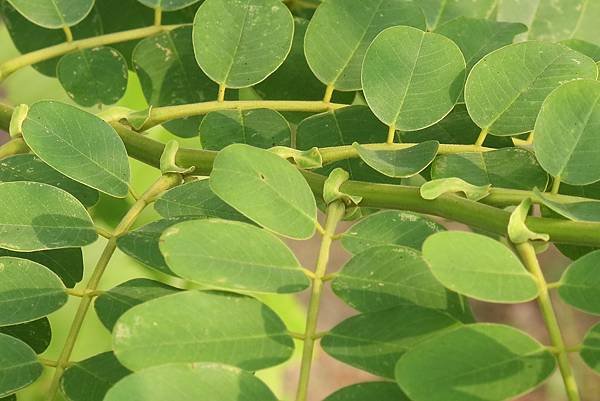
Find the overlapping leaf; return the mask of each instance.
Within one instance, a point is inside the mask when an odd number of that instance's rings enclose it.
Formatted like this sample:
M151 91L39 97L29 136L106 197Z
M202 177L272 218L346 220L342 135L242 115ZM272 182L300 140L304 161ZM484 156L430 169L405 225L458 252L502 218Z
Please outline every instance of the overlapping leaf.
M52 336L52 332L49 320L45 317L28 322L10 326L6 326L0 327L0 333L5 334L20 340L29 346L37 354L41 354L47 349L50 344Z
M39 362L35 353L27 344L13 337L0 333L0 377L3 377L0 381L0 397L7 396L27 386L32 383L42 374L43 368Z
M600 251L595 251L584 256L572 263L564 273L560 281L559 294L565 302L577 308L589 313L600 314L600 276L599 271Z
M25 17L37 25L47 28L59 28L74 25L84 19L87 14L91 11L94 4L94 0L8 0L14 8L18 11Z
M467 2L460 0L414 0L423 10L427 18L428 29L432 30L441 24L452 20L458 17L489 18L493 16L497 5L497 0L472 0Z
M404 149L372 149L355 143L354 146L362 160L375 170L387 176L395 178L406 178L414 176L424 170L434 159L438 152L439 144L437 141L426 141Z
M586 364L596 372L600 373L600 324L597 324L589 330L584 339L580 355Z
M367 400L390 401L410 401L408 399L395 383L387 382L366 382L356 384L341 388L328 396L324 401L354 401Z

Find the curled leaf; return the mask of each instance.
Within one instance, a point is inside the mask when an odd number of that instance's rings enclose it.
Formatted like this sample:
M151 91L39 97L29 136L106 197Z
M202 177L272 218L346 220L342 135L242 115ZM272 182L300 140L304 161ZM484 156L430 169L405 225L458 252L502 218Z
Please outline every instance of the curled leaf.
M357 143L353 143L353 146L357 151L361 159L372 168L387 176L397 178L406 178L414 176L424 170L434 159L438 152L439 144L437 141L426 141L407 148L372 149L362 146Z
M194 171L195 167L193 166L186 168L179 167L176 163L176 156L179 149L179 143L175 140L171 140L166 144L163 152L160 159L160 169L162 174L172 173L181 174L188 174Z
M427 182L420 187L420 193L422 198L429 200L435 199L444 194L461 192L470 200L477 201L487 196L490 192L491 185L478 186L470 184L459 178L454 177L452 178L438 179Z
M340 186L349 179L349 173L340 168L337 168L332 171L327 179L326 179L323 190L323 198L326 203L329 204L337 200L341 200L345 203L348 203L354 205L358 205L362 201L362 197L349 195L340 190Z
M269 149L269 151L285 159L292 159L297 166L304 169L311 169L323 167L323 160L318 148L314 147L304 151L282 146L276 146Z
M508 232L509 238L513 243L518 244L524 243L533 240L549 241L550 237L546 234L539 234L532 231L527 227L525 222L532 203L530 198L527 198L520 203L511 214L508 226Z
M10 137L14 138L22 135L22 125L27 116L28 110L29 112L29 107L25 104L19 104L14 110L10 122L9 129Z

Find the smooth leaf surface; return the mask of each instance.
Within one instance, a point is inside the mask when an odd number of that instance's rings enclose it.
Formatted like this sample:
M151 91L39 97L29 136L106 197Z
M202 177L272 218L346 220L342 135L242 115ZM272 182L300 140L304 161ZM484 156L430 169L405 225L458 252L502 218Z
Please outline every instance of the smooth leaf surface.
M447 154L438 156L432 165L431 172L432 179L439 179L457 177L471 184L479 186L490 185L501 188L511 188L523 190L531 190L535 187L545 189L548 182L548 174L539 166L533 153L522 149L514 148L505 148L488 152Z
M493 324L474 324L456 328L418 345L406 353L399 361L396 367L396 381L412 401L501 401L511 399L532 390L549 377L555 368L555 360L552 354L541 344L526 334L508 326Z
M228 220L247 221L246 217L242 215L215 195L210 188L209 184L209 180L198 180L185 183L181 185L171 189L163 194L154 204L155 210L163 217L168 218L188 216L191 217L210 217Z
M600 126L600 81L580 80L567 83L554 91L545 100L535 125L534 136L534 147L536 155L542 167L553 176L567 183L575 185L586 185L600 180L600 137L597 133Z
M8 182L0 184L0 212L0 246L7 249L21 252L84 246L94 242L97 238L96 231L88 213L82 205L70 194L55 187L45 184L29 182Z
M192 364L170 364L149 368L133 374L124 379L108 392L105 401L163 401L173 398L173 389L177 389L177 401L193 401L210 399L216 401L277 401L277 398L262 381L251 373L231 366L212 363L194 363Z
M387 176L395 178L407 178L416 175L426 168L434 159L440 144L436 141L426 141L404 149L400 149L390 150L386 149L376 150L367 148L356 143L353 146L357 151L361 159L375 170Z
M427 308L441 310L461 320L465 318L464 304L457 294L450 292L443 287L429 271L429 267L418 252L408 248L388 245L370 248L354 256L336 275L331 284L333 292L350 306L362 312L378 311L398 306L406 306L415 305Z
M585 41L577 39L568 39L560 42L562 44L575 50L580 52L580 53L584 54L592 59L597 62L600 61L600 42L598 45Z
M2 159L0 163L0 182L29 181L42 183L54 186L62 189L70 193L74 196L86 207L90 207L97 203L99 196L97 191L67 177L49 166L34 155L30 154L20 154Z
M386 245L393 245L412 248L416 250L420 250L423 243L427 237L434 233L444 230L444 227L418 214L404 211L395 211L389 210L379 212L368 216L352 226L352 227L342 234L341 242L344 248L353 254L357 254L369 248Z
M591 200L589 201L574 202L564 203L553 200L536 189L534 189L534 194L538 201L539 201L554 212L568 219L575 221L600 221L600 201Z
M294 22L291 14L287 7L278 0L205 0L199 9L194 20L193 39L196 60L204 72L214 81L229 88L241 88L253 85L263 80L282 64L290 50L293 38Z
M555 0L553 1L541 0L537 3L535 13L532 19L529 35L529 39L549 41L558 41L564 39L572 38L584 40L600 45L600 40L597 35L598 31L597 23L600 17L600 4L594 1L582 0Z
M203 119L199 129L200 138L203 149L212 150L220 150L233 143L242 143L261 148L269 148L275 146L289 146L291 142L291 132L289 124L281 114L274 110L266 109L238 110L214 111L206 115Z
M267 231L250 224L213 219L184 222L166 230L160 239L160 249L168 265L175 274L188 280L212 287L256 292L289 293L302 291L311 284L301 269L301 265L289 248L278 238Z
M410 26L421 29L425 29L425 18L420 8L413 1L399 0L377 0L373 1L347 0L331 0L324 3L318 7L307 29L305 40L305 50L306 58L310 67L315 74L324 84L329 85L338 90L347 91L361 89L361 69L367 48L379 33L387 28L400 25Z
M506 46L487 55L474 66L465 84L465 100L470 116L477 125L495 135L503 136L514 135L532 131L538 114L546 97L556 88L567 81L578 79L596 79L598 72L597 66L590 58L563 45L541 42L525 42Z
M418 5L422 8L426 16L429 30L433 30L439 25L452 20L458 17L468 17L484 19L491 18L497 5L497 0L473 0L469 1L457 0L415 0Z
M63 174L75 180L100 191L116 197L125 197L128 192L128 186L130 175L127 153L124 145L113 128L104 121L93 115L70 105L53 101L40 101L33 104L30 108L26 119L23 124L23 136L27 144L37 156L49 165Z
M277 315L265 305L253 298L230 293L190 291L180 293L159 298L139 305L131 309L120 318L113 331L113 348L117 357L124 366L135 371L152 366L174 362L216 362L234 365L247 370L258 370L279 364L291 358L294 347L293 340L287 333L286 327Z
M67 396L70 401L103 401L107 391L122 379L132 373L122 366L114 356L112 352L105 352L72 364L64 373L60 383L62 392Z
M586 335L584 339L582 348L580 352L580 356L586 364L596 372L600 373L600 324L596 324L596 325L592 327Z
M340 389L329 395L324 401L363 401L367 400L388 401L410 401L399 388L397 384L388 382L366 382L351 385Z
M258 224L278 234L297 239L306 239L314 235L316 220L316 203L310 188L299 171L289 163L273 153L242 144L233 144L221 151L215 159L210 178L210 187L215 194L238 211Z
M600 314L600 251L594 251L580 258L572 263L564 273L560 281L558 292L563 301L572 306L589 313L596 314Z
M455 232L440 232L429 237L423 244L423 254L425 259L429 264L433 275L446 287L461 294L484 301L504 303L513 303L524 302L534 299L538 294L538 286L533 276L526 270L517 257L506 247L499 242L483 235L457 231Z
M200 0L138 0L143 4L149 7L154 8L159 8L164 11L173 11L181 9L186 7L199 1Z
M0 257L0 326L8 326L32 321L45 316L59 309L66 303L68 298L64 286L57 275L39 264L29 260L10 257Z
M33 349L36 354L41 354L47 349L50 344L52 336L52 332L49 320L45 317L33 321L10 326L6 326L0 327L0 333L19 339Z
M94 302L95 311L103 325L110 331L112 331L118 319L126 312L134 306L141 304L150 300L177 293L179 289L170 286L157 281L143 278L136 278L123 283L109 290L102 293Z
M77 50L62 57L57 66L57 77L71 99L82 106L89 107L100 105L112 105L123 97L127 86L128 76L127 62L119 52L109 47L94 47L96 48Z
M456 44L444 36L410 27L401 26L387 29L379 34L368 48L363 65L362 76L363 91L368 104L379 119L389 125L395 125L397 130L411 131L425 128L439 121L451 111L459 98L465 78L465 60L460 50Z
M27 344L13 337L0 333L0 397L7 396L27 386L32 383L42 374L43 368L39 362L35 353Z
M394 366L402 354L419 343L462 323L441 312L416 306L403 306L380 311L363 314L349 318L332 329L321 341L323 350L336 359L355 367L386 378L394 378Z
M37 25L47 28L60 28L64 26L72 26L84 19L86 15L90 12L94 4L94 0L8 0L11 5L25 17Z

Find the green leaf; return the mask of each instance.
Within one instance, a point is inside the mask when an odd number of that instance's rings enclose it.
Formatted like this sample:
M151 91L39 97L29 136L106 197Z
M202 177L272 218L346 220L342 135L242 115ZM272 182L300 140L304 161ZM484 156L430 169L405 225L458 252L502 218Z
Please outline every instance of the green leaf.
M329 0L318 7L307 29L305 40L305 48L306 58L310 67L315 74L324 84L329 85L338 90L348 91L361 89L361 67L368 47L378 34L387 28L400 25L406 25L425 30L425 18L420 8L413 1L395 0L363 1L359 0Z
M324 351L336 359L350 365L377 375L388 378L394 378L394 368L401 355L419 343L462 323L441 312L416 306L403 306L376 312L363 314L349 318L332 329L321 341L321 345Z
M76 284L82 280L84 268L83 263L83 256L81 248L74 248L54 249L32 252L18 252L0 248L0 256L11 256L30 260L39 263L52 271L59 276L66 287L73 288Z
M443 311L461 320L466 316L463 300L456 294L445 289L430 272L427 264L418 252L409 248L388 245L369 248L353 257L336 275L331 285L334 293L350 306L362 312L378 311L398 306L407 306L414 305Z
M194 217L213 217L228 220L247 221L246 218L215 195L210 188L209 184L209 180L198 180L189 182L171 189L163 194L154 204L155 210L163 217L167 218L187 216Z
M9 257L0 257L0 326L6 326L33 321L49 314L59 309L66 303L68 298L64 286L57 275L38 263L24 259Z
M163 11L173 11L181 9L186 7L199 1L200 0L137 0L141 3L147 6L155 9L159 8Z
M11 5L20 13L29 20L38 25L47 28L60 28L66 26L72 26L83 20L92 9L94 4L94 0L8 0Z
M192 26L182 26L144 39L135 47L132 57L135 69L139 77L144 96L150 106L165 106L203 102L217 99L218 86L207 77L199 67L195 59L192 41ZM196 136L199 124L202 119L201 115L165 122L164 127L178 136L187 137ZM232 91L233 98L237 98L237 94Z
M100 191L116 197L125 197L128 193L128 184L130 176L129 166L125 146L113 128L104 121L93 115L70 105L53 101L38 101L31 106L27 117L23 124L23 136L27 144L37 156L49 165L63 174L75 180Z
M293 37L294 23L291 13L284 4L277 0L205 0L198 10L194 20L193 37L194 48L197 61L204 72L214 81L229 88L241 88L251 86L263 80L282 64L290 50Z
M497 0L473 0L469 1L457 0L415 0L418 5L422 8L426 16L428 29L433 30L439 25L459 17L484 18L491 18L497 6Z
M598 28L597 23L600 18L600 8L597 2L585 0L555 0L550 2L546 1L541 1L537 3L534 16L531 20L529 38L530 39L549 41L557 41L572 38L584 40L600 45L600 40L598 36Z
M507 229L508 237L513 244L522 244L531 241L540 240L546 242L550 240L549 234L541 234L534 232L527 227L526 220L532 205L531 198L527 198L520 202L520 203L511 213Z
M553 200L536 189L534 189L534 194L538 201L556 213L568 219L575 221L600 221L600 201L587 201L564 203Z
M69 368L65 370L60 383L62 392L67 396L70 401L103 401L104 397L109 389L122 379L132 373L120 364L112 352L105 352L72 364Z
M108 330L112 331L118 319L126 312L135 306L151 300L176 293L180 290L157 281L143 278L136 278L123 283L101 294L94 302L94 307L99 319Z
M175 276L166 263L159 249L159 239L163 232L170 227L183 221L190 219L190 217L178 217L155 221L129 232L117 240L118 248L124 253L147 266L160 272L168 275Z
M517 257L505 246L497 241L482 235L466 232L440 232L429 237L423 244L423 254L425 259L429 264L433 275L446 287L461 294L484 301L504 303L516 303L529 301L537 297L539 290L534 277L526 270Z
M211 112L205 116L200 125L199 132L203 149L212 150L220 150L233 143L242 143L265 149L278 145L285 146L290 146L291 132L289 124L282 115L272 109L239 110L227 110Z
M461 192L465 194L466 198L473 201L477 201L486 197L490 192L491 185L476 186L456 177L451 178L435 179L423 184L420 188L420 193L421 197L427 200L431 200L436 199L444 194Z
M410 401L399 388L397 384L389 382L366 382L351 385L340 389L329 395L324 401L363 401L367 400L388 401Z
M78 50L62 57L57 66L57 74L59 81L71 99L82 106L89 107L103 104L112 105L123 97L127 88L128 72L126 60L119 52L109 47L94 47L96 48Z
M164 232L160 241L160 249L168 265L174 273L185 279L212 287L257 292L288 293L299 292L309 287L310 282L302 270L299 262L289 248L278 238L269 232L249 224L215 219L207 219L180 223Z
M575 185L586 185L600 180L600 138L597 134L597 128L600 123L600 81L579 80L565 84L551 93L545 100L535 125L534 136L534 147L536 155L541 165L548 173L564 182Z
M587 56L597 62L600 61L600 42L597 44L592 43L578 39L568 39L560 42L562 44Z
M0 182L29 181L42 183L54 186L62 189L70 193L74 196L86 207L90 207L96 204L100 196L97 191L67 177L49 166L34 155L30 154L20 154L3 159L0 163Z
M210 178L210 187L215 194L238 211L258 224L278 234L297 239L308 239L314 234L316 221L316 203L310 188L299 171L292 165L275 154L243 144L235 144L227 147L219 153L215 160Z
M560 285L558 292L563 301L572 306L589 313L596 314L600 314L600 276L599 271L600 251L594 251L573 262L564 273L560 281Z
M600 373L600 324L596 324L596 325L592 327L586 335L584 339L580 355L584 362L592 369L598 373Z
M533 153L522 149L514 148L506 148L487 152L447 154L439 155L432 164L431 173L432 179L439 179L457 177L471 184L479 186L490 185L494 187L519 189L524 190L531 190L535 187L545 189L548 182L548 176L543 169L539 166Z
M42 374L43 368L39 362L35 353L28 345L21 341L5 334L0 334L0 377L2 377L2 381L0 381L0 397L7 396L27 386L32 383Z
M117 357L124 366L135 371L147 367L174 362L215 362L231 364L247 370L257 370L280 364L291 357L294 347L293 339L287 334L286 327L277 315L265 305L253 298L230 293L186 291L147 302L132 308L119 319L113 331L113 348Z
M437 153L440 144L436 141L426 141L404 149L395 149L391 150L387 149L371 149L354 142L353 146L362 160L374 169L387 176L397 178L407 178L418 174L426 168L434 159Z
M368 104L379 119L389 125L394 125L396 129L404 131L418 130L432 125L439 121L453 109L460 95L465 78L465 60L458 46L444 36L410 27L400 26L387 29L379 34L368 48L363 65L362 78L364 94ZM431 76L437 77L432 81Z
M149 368L133 374L125 378L108 392L105 401L164 401L173 397L173 390L177 388L177 401L195 401L199 400L224 401L277 401L277 398L265 384L251 373L226 365L211 363L194 363L192 364L171 364Z
M550 376L555 368L555 359L548 349L526 334L508 326L493 324L474 324L457 328L442 334L408 351L399 361L396 367L396 379L400 386L412 401L501 401L515 398L532 390Z
M9 182L0 184L0 212L0 246L13 251L34 251L59 248L78 247L90 244L97 239L96 231L88 213L85 209L72 195L57 188L44 184L28 182Z
M341 235L341 242L344 248L353 254L357 254L369 248L384 245L393 245L407 247L419 250L421 249L422 244L429 235L444 230L444 227L420 215L411 212L390 210L376 213L368 216L354 225Z
M9 326L0 327L0 333L5 334L18 339L22 341L32 348L36 354L41 354L47 349L51 342L52 334L50 323L48 319L45 317L30 322Z
M506 46L487 55L474 66L465 84L465 100L470 116L477 125L495 135L504 136L520 134L533 130L536 118L546 97L557 87L570 80L589 78L595 80L599 71L593 60L563 45L539 42L525 42Z
M296 135L298 149L307 150L315 146L320 148L350 145L355 142L363 144L384 142L387 136L388 128L375 117L368 107L361 105L354 105L308 117L299 124ZM336 168L341 168L350 174L351 179L362 181L385 182L391 183L393 180L375 171L358 158L335 161L316 171L326 176Z

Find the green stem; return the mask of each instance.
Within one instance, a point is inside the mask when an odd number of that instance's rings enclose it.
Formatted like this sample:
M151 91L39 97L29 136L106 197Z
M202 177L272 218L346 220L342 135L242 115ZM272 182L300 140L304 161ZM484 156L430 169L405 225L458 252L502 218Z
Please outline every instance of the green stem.
M8 142L1 146L0 147L0 159L18 154L25 153L29 152L29 148L25 142L23 138L13 138Z
M482 129L477 139L476 138L475 146L479 146L478 147L482 146L486 139L488 134L488 130L489 129L486 128Z
M560 176L556 176L555 178L554 176L553 184L551 190L551 194L555 194L554 195L558 194L561 182L561 178Z
M342 201L336 201L327 206L325 230L322 239L313 280L304 336L304 344L300 372L300 377L297 392L296 401L306 401L307 397L312 363L317 331L317 325L323 285L323 279L326 275L327 271L327 267L330 255L330 249L334 234L337 226L344 216L345 207Z
M395 136L396 132L396 129L395 124L391 124L389 127L388 132L386 143L386 144L390 145L394 143Z
M65 34L65 38L67 42L72 42L73 40L73 35L71 30L69 26L63 26L63 30Z
M537 258L534 247L528 242L521 244L517 244L516 248L524 264L536 279L539 287L539 295L537 299L552 345L556 351L556 357L569 401L580 401L579 391L571 367L568 357L568 354L548 290L547 284Z
M332 95L333 97L334 87L331 85L327 85L326 88L324 95L323 100L324 103L329 104L331 103Z
M60 380L68 364L83 323L101 279L117 246L117 238L128 231L144 208L163 192L168 189L179 184L181 180L180 176L176 174L168 174L160 177L141 197L132 207L123 218L117 226L112 237L110 238L97 262L93 272L83 291L83 295L69 331L67 338L57 361L56 369L49 389L47 399L50 401L54 400L58 391Z
M28 53L22 55L0 64L0 81L19 69L24 67L57 57L78 49L83 49L144 38L166 30L173 29L181 25L171 25L167 26L153 26L107 34L89 38L67 42Z
M157 6L154 10L154 26L160 26L162 22L162 8L159 6Z

